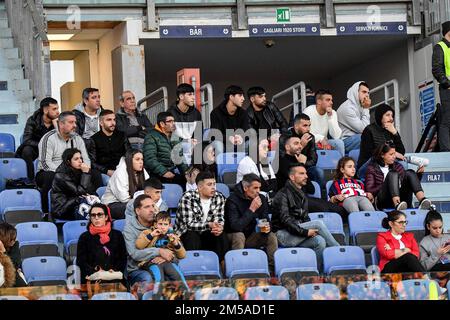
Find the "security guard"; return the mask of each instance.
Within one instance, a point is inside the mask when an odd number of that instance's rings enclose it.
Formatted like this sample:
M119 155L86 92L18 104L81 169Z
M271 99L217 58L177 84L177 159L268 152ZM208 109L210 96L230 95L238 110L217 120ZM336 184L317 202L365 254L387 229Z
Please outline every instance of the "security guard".
M443 39L437 44L435 46L433 50L432 61L432 72L434 77L439 83L441 105L439 117L440 118L440 122L438 134L439 140L440 151L450 151L450 20L442 24L442 29Z

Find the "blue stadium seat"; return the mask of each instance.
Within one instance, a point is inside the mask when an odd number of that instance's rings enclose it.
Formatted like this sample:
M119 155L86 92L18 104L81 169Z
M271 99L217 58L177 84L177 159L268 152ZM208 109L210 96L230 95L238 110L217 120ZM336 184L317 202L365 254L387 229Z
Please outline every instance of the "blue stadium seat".
M13 135L8 133L0 133L0 152L8 152L15 153L16 149L15 146L15 139Z
M309 194L309 196L317 198L321 198L321 189L319 184L315 181L311 181L311 182L313 185L315 189L315 190L314 194Z
M358 212L354 212L349 214L348 218L349 222L349 226L350 236L354 244L362 246L365 245L369 245L370 249L375 243L378 232L382 232L386 231L382 226L382 222L383 218L387 216L385 212L379 211L362 211Z
M274 160L276 155L276 151L269 151L267 156L269 164L270 162L271 164Z
M217 167L218 173L219 182L223 182L223 176L225 172L237 172L238 165L241 160L246 156L245 152L225 152L216 156Z
M290 300L289 292L286 288L282 286L272 285L266 286L248 287L244 295L244 300Z
M0 192L0 214L8 210L22 210L27 209L34 210L38 210L42 211L41 200L40 192L35 189L10 189Z
M106 292L102 293L96 294L92 296L91 300L137 300L135 296L128 292Z
M126 220L127 219L118 219L113 221L113 229L117 230L121 232L123 232Z
M338 247L328 247L324 249L323 254L324 273L331 275L344 274L366 273L366 269L364 252L362 248L355 246L342 246Z
M348 155L355 161L355 165L358 161L360 152L360 149L353 149L355 150L351 150Z
M337 164L339 160L342 156L340 152L336 150L317 150L318 160L316 166L323 169L328 169L332 170L336 169Z
M374 246L371 250L371 255L372 265L377 265L377 266L379 265L379 261L380 259L378 250L376 246Z
M398 300L429 300L429 289L430 281L434 280L418 279L412 279L410 280L405 280L401 281L397 284L396 289L398 296ZM439 288L439 285L435 285Z
M59 256L58 245L58 235L56 226L50 222L27 222L25 223L20 223L16 225L17 235L17 241L18 239L22 259L39 256Z
M363 281L359 282L354 282L347 286L348 300L391 300L391 292L390 288L388 284L382 281L373 281L375 282L367 281Z
M326 193L328 201L330 199L329 195L329 191L332 185L333 181L334 180L330 180L326 182Z
M225 198L228 198L230 194L230 190L228 186L226 184L222 183L216 183L216 190L220 192L224 195Z
M109 176L105 174L101 174L102 180L102 182L103 186L107 186L108 182L109 182L110 178Z
M105 192L107 187L106 186L102 186L98 188L97 188L96 192L99 198L101 199Z
M162 190L162 198L166 203L169 208L175 211L178 206L179 201L183 195L183 191L182 187L176 184L166 184L166 183L162 185L166 188Z
M37 257L27 258L23 260L22 265L22 269L26 279L29 285L35 286L52 285L66 285L66 263L64 259L60 257L52 256L41 257Z
M145 293L142 297L141 300L152 300L153 298L153 291L151 290L146 292Z
M75 221L69 221L64 224L62 229L65 252L69 258L76 257L77 251L77 246L78 240L81 234L87 231L87 227L88 221L86 220L77 220Z
M46 295L39 298L39 300L81 300L81 298L79 295L73 294L56 294L52 295Z
M406 231L419 230L424 230L425 228L424 224L425 218L428 212L428 210L411 209L407 209L402 211L406 214L406 218L408 222L406 226Z
M239 295L237 291L233 288L227 287L214 287L212 288L204 288L195 290L195 300L239 300Z
M2 178L5 179L12 179L27 178L27 169L25 160L24 160L20 158L2 158L4 159L0 159L0 173Z
M198 250L187 250L185 258L179 261L179 267L187 280L194 279L220 279L221 277L219 260L217 255L214 251Z
M332 234L336 240L338 242L342 245L346 244L345 243L345 235L342 218L340 215L335 212L316 212L312 213L308 213L311 220L321 220Z
M298 286L296 292L297 300L340 300L340 292L339 288L335 285L330 283L315 283L311 284L306 284Z
M268 262L266 253L262 250L258 249L239 249L237 250L232 250L228 251L225 255L225 262L226 276L229 278L245 278L266 277L270 277L268 266Z
M3 295L5 296L0 296L0 301L3 300L27 300L29 299L24 296L16 295Z
M275 251L274 257L275 271L276 276L281 280L283 275L288 275L298 273L302 275L308 276L315 275L319 275L317 264L317 260L315 252L309 248L280 248Z

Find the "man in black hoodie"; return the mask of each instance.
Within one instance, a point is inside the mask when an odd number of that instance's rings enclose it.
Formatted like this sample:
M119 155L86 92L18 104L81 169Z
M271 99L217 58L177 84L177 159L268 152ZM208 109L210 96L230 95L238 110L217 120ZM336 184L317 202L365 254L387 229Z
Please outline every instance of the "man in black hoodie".
M273 272L274 265L274 253L278 247L277 239L275 234L271 232L268 213L269 209L268 201L264 196L259 194L261 187L261 180L256 174L252 173L243 176L242 181L236 185L233 192L227 199L225 206L225 230L231 242L231 249L258 248L262 246L266 248L270 267ZM259 231L254 231L258 221L263 224L262 218L266 220L265 227L259 228Z
M59 115L59 108L57 100L50 97L45 97L40 103L40 108L29 117L25 126L22 143L16 151L16 157L24 159L27 165L27 174L29 179L34 179L35 174L33 161L38 158L38 145L40 140L45 134L54 129L55 129L54 124Z
M439 82L439 87L441 105L439 117L439 129L438 134L440 151L450 151L450 20L442 24L442 28L443 39L437 44L435 46L433 50L432 61L432 71L434 78Z
M211 129L216 129L216 132L212 131L212 134L216 139L215 151L217 155L225 150L227 152L236 150L237 146L244 144L244 133L234 132L237 129L241 129L245 132L249 127L249 122L246 110L242 108L245 99L244 96L244 92L242 88L234 85L231 85L225 90L224 101L210 113L210 117ZM223 138L218 140L216 135L220 136ZM227 132L227 128L232 131Z

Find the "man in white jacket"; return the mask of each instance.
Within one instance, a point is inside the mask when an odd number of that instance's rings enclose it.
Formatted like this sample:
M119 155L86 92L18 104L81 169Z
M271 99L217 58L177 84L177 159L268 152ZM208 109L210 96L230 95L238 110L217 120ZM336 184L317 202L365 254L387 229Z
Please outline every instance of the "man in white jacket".
M342 129L339 127L337 113L333 109L333 98L330 91L321 89L316 92L316 105L312 105L306 108L303 113L308 115L311 120L310 132L315 136L316 144L318 144L318 149L328 149L330 147L339 151L344 157L345 153L344 143L341 139ZM328 140L328 135L332 136L332 139Z
M370 116L369 109L371 105L371 100L369 96L369 86L364 81L358 81L349 88L347 92L347 100L343 103L340 106L337 110L338 120L340 126L342 130L342 138L344 142L346 152L360 148L361 135L366 126L370 124Z

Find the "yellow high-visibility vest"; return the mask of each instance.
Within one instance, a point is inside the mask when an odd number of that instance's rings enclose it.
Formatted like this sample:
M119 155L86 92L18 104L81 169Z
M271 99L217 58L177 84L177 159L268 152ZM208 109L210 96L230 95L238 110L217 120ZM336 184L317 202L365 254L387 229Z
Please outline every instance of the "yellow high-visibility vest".
M450 48L448 48L444 41L437 42L441 47L443 51L444 55L444 62L446 75L449 79L450 77Z

